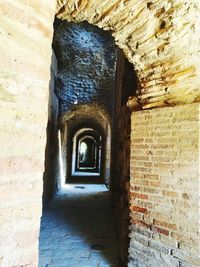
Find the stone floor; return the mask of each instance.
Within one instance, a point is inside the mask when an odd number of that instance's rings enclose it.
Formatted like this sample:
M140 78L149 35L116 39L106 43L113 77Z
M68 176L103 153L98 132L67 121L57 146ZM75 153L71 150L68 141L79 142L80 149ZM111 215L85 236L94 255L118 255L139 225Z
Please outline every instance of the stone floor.
M39 260L39 267L97 267L110 266L115 267L120 266L119 261L119 242L118 242L109 200L109 193L104 185L68 185L50 202L43 214L41 224L40 238L39 243L39 251L40 255Z

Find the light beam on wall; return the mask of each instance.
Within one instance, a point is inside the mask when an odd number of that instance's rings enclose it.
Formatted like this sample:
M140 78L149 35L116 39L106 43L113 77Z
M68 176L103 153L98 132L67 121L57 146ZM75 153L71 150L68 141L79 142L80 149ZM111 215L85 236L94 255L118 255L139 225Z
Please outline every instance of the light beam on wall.
M59 167L60 173L60 185L61 189L64 187L65 183L65 178L63 166L62 152L61 137L61 131L59 131L58 134L59 150L59 163L60 169Z

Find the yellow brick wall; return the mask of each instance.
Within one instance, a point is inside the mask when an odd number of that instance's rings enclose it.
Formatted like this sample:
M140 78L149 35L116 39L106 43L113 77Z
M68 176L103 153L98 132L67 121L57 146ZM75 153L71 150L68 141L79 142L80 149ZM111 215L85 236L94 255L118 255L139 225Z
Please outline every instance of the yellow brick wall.
M121 48L128 59L133 65L138 75L138 79L140 83L137 93L138 100L144 109L149 108L191 103L200 101L200 92L199 88L200 80L200 52L199 48L200 38L200 24L197 22L200 15L200 2L197 0L190 0L186 1L182 0L158 0L154 1L138 0L121 1L115 0L105 0L101 1L93 0L87 1L65 0L58 0L57 9L57 16L62 19L78 22L85 20L103 29L111 31L117 45Z
M0 1L0 49L1 53L0 66L0 136L1 143L0 154L0 266L4 267L19 266L37 266L38 242L38 234L40 221L42 201L42 180L44 168L44 153L46 142L46 134L48 99L48 91L50 75L51 51L51 45L55 7L54 1L26 1L22 0L10 1L12 0L4 1Z

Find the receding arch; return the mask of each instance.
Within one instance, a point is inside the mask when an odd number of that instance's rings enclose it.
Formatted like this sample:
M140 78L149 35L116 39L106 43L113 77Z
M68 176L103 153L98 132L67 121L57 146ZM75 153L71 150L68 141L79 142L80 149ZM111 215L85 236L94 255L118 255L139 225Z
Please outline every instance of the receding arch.
M101 130L100 132L94 128L85 128L81 127L78 131L75 132L73 137L71 141L73 142L71 155L72 159L71 175L72 179L77 176L80 178L81 177L85 177L85 176L89 177L93 176L94 178L97 177L101 177L102 173L102 146L104 147ZM96 179L90 179L92 181L91 182ZM84 183L84 178L83 181Z
M82 104L84 105L79 105L73 110L62 115L60 119L61 145L62 163L62 171L64 175L62 183L62 186L58 180L58 187L63 186L65 182L80 182L79 176L77 179L73 179L73 172L75 172L76 166L76 157L72 156L74 155L73 151L77 150L77 141L76 137L85 133L89 133L93 132L93 135L96 136L96 139L101 138L102 145L101 150L102 157L101 158L101 170L97 171L95 175L98 179L94 179L94 182L104 183L108 185L110 184L110 176L111 142L111 120L109 114L101 107L96 104L87 104L89 105ZM83 180L86 182L91 182L91 178Z
M3 137L3 144L2 155L7 157L3 163L3 174L6 182L5 193L6 198L2 207L3 213L3 231L1 237L3 248L1 252L1 263L6 266L19 265L37 265L37 234L41 213L42 175L44 168L43 160L46 137L45 133L47 116L47 92L49 81L49 68L51 55L52 25L55 13L55 1L18 1L1 2L2 20L1 48L2 54L2 70L1 77L3 94L2 104L7 112L1 112L2 120L2 135L6 129L6 139ZM123 45L128 54L130 46L130 56L133 50L138 59L133 62L140 78L143 82L139 97L145 97L139 101L143 103L148 96L152 102L152 106L156 107L154 92L157 96L161 84L161 97L166 84L170 85L170 79L173 78L173 85L167 87L166 101L173 91L176 98L179 91L180 103L198 101L199 93L199 66L200 62L199 57L199 25L200 2L196 0L186 1L182 0L162 1L131 1L120 1L122 13L115 10L115 20L113 24L121 23L122 34L127 41L127 48ZM180 124L176 124L175 121L185 121L184 131L180 132L179 136L183 141L188 140L191 146L194 159L186 161L187 156L185 144L177 146L177 154L182 156L175 159L180 163L183 159L186 163L180 166L176 173L176 183L180 177L184 185L187 185L186 178L183 182L180 172L188 171L190 184L193 189L189 195L184 193L185 206L189 204L187 197L191 201L192 207L196 206L196 213L193 208L187 210L186 214L193 219L193 225L199 226L196 215L198 212L198 170L198 136L199 104L163 109L162 114L164 119L168 113L169 122L173 113L173 124L179 129ZM152 35L146 35L146 39L142 40L141 37L144 32L139 27L130 41L125 37L131 34L132 25L136 20L141 23L149 18L150 25L148 30L151 34L150 26L154 28L155 22L160 20L160 33L155 35L156 31L152 30ZM182 222L181 229L185 229L185 233L178 231L184 243L176 243L179 249L183 247L183 255L187 256L188 251L184 251L184 244L193 243L192 249L195 243L186 225ZM113 5L116 1L89 1L76 1L78 6ZM32 244L27 244L27 240L22 238L21 227L24 221L26 211L30 227L23 228L23 233ZM122 6L131 6L139 18L137 18ZM151 111L152 116L160 116L161 109ZM14 221L11 210L20 212L20 217L16 216ZM19 188L23 190L19 192L14 184L14 190L11 194L13 182L19 184ZM58 3L66 3L73 8L74 2L65 0ZM23 152L23 158L15 157L15 151ZM93 16L99 12L98 7L96 12L87 12ZM189 258L186 263L181 261L180 264L192 264ZM16 195L20 193L21 201L17 201ZM189 121L189 112L193 117L193 122ZM135 125L132 131L139 130L139 126ZM179 208L177 212L183 215L183 209ZM4 210L8 203L10 210ZM174 83L174 75L179 84ZM6 253L12 249L16 253ZM158 52L154 47L158 43ZM140 119L134 111L134 117ZM127 24L127 32L123 26ZM147 42L149 36L152 43ZM29 145L28 149L20 149ZM181 220L188 217L182 215ZM148 9L146 14L145 2ZM147 128L144 123L141 127ZM5 128L6 123L10 126Z

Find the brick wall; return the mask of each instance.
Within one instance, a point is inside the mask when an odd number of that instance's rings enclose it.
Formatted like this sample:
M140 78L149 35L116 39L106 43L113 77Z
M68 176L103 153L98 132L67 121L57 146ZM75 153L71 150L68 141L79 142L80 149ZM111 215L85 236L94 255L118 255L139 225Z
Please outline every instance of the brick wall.
M0 68L0 140L1 144L0 153L0 186L1 190L0 197L0 266L4 267L19 266L37 266L38 234L41 214L42 194L42 179L44 168L44 155L46 139L46 134L48 99L48 93L50 70L52 30L55 4L51 1L27 1L21 0L13 1L10 0L6 1L0 1L0 49L1 53Z
M0 184L1 188L0 201L0 266L6 267L17 266L37 266L37 254L39 222L41 214L42 192L42 178L44 167L44 154L46 139L47 110L48 102L47 97L50 68L51 47L53 18L55 13L54 7L55 1L0 0L0 7L0 49L1 53L0 70L0 134L1 138L0 161ZM197 235L199 208L198 202L199 192L198 161L199 105L193 105L138 112L133 113L132 119L131 193L132 225L130 254L131 258L130 266L198 266L198 235ZM151 7L143 0L143 6L134 1L135 8L133 15L129 10L133 9L133 2L128 3L128 10L126 5L118 5L114 12L108 7L107 17L99 11L99 26L108 29L107 24L110 19L109 14L119 15L113 18L111 26L115 28L115 37L118 43L140 71L141 84L146 95L142 101L145 108L151 107L144 102L154 96L154 91L165 92L160 104L167 104L166 99L170 100L169 104L199 101L199 62L197 58L199 54L199 29L198 25L199 5L183 1L173 8L174 1L166 2L166 10L163 6L163 1L159 0ZM85 14L79 11L77 21L87 20L95 24L96 12L85 10ZM159 35L155 35L166 15L166 35L163 29ZM170 40L170 45L162 46L166 39ZM122 28L121 21L125 25L129 20L131 24ZM127 14L132 14L133 18L124 19ZM171 75L175 72L175 77L172 83ZM108 1L109 4L116 8L112 1ZM161 78L162 83L154 83ZM103 0L100 7L104 7ZM158 106L156 102L152 105ZM179 92L174 95L174 91Z
M200 2L197 0L184 1L186 0L164 0L148 1L144 0L138 1L134 0L128 1L120 1L116 0L110 1L106 0L98 1L91 1L91 4L86 1L74 1L58 0L57 11L57 17L69 21L77 21L75 22L87 21L101 28L112 31L112 35L115 39L116 43L122 50L131 63L133 63L139 79L140 85L137 91L137 98L144 109L167 106L171 106L196 102L200 102L200 92L199 88L200 80L200 52L199 48L200 38L200 24L197 22L200 14Z
M131 150L131 213L131 242L129 251L130 255L130 262L129 266L145 267L156 266L162 267L188 266L200 266L199 251L199 172L199 104L188 105L170 108L156 109L149 111L133 112L132 117Z

